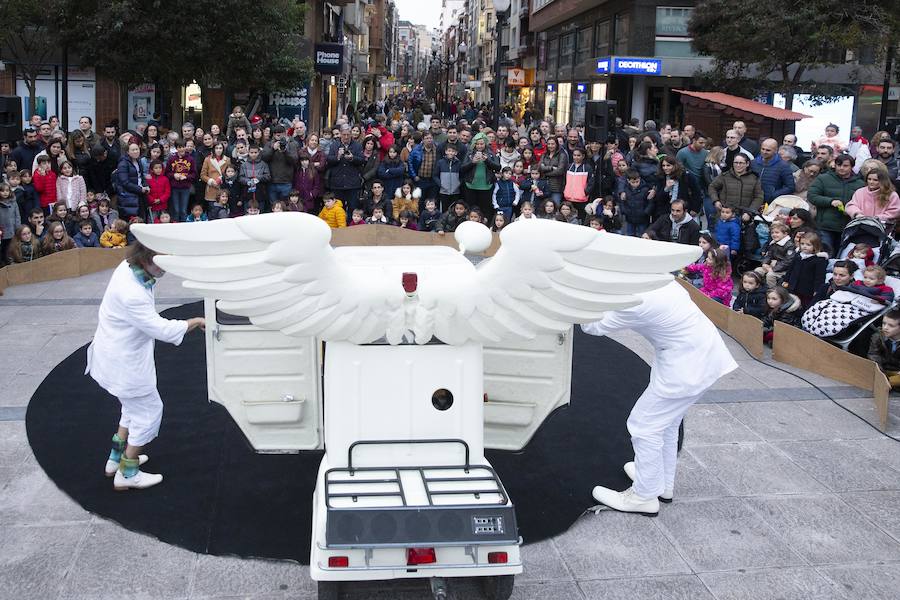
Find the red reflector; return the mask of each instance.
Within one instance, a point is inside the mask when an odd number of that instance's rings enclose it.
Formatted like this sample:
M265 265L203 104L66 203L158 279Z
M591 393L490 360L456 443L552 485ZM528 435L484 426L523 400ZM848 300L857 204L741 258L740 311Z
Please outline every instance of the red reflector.
M328 560L328 564L329 568L345 568L349 566L349 558L346 556L330 556Z
M436 563L436 556L434 548L407 548L407 565L409 566L413 565L430 564Z
M491 564L504 564L508 562L508 557L507 552L489 552L488 555L488 562Z
M402 274L402 285L406 293L409 294L416 292L417 288L417 274L412 272L406 272Z

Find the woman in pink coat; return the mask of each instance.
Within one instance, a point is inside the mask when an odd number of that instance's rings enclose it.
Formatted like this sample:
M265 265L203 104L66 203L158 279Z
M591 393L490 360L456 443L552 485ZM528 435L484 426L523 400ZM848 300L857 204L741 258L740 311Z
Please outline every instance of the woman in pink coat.
M885 169L872 169L866 176L866 185L855 192L845 208L846 214L851 218L862 216L874 217L887 224L894 224L900 217L900 198L894 188Z

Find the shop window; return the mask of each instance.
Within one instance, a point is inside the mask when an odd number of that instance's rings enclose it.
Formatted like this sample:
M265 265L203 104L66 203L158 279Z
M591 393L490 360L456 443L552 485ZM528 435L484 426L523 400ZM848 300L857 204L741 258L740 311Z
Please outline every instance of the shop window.
M560 68L564 69L570 68L574 65L576 38L575 32L562 36L560 43Z
M598 57L607 56L610 54L610 20L604 20L599 22L595 25L594 42L594 56Z
M628 41L630 29L630 18L628 14L620 14L615 16L614 29L614 55L628 55Z
M591 100L607 100L607 83L593 83L591 89Z
M578 30L577 51L576 64L581 64L589 61L592 57L592 34L593 32L591 26Z
M558 87L558 92L556 108L556 123L568 124L571 116L571 99L572 83L560 83Z
M688 37L688 23L691 17L693 9L684 7L657 7L656 12L656 21L655 32L657 36L668 37Z
M559 38L555 38L549 41L548 46L546 63L547 67L547 72L550 74L554 74L558 70L559 62Z
M555 115L556 111L557 103L557 92L553 91L547 91L545 97L545 114L551 118Z
M655 48L654 55L658 57L696 57L697 55L693 48L690 40L665 40L657 39L655 42Z

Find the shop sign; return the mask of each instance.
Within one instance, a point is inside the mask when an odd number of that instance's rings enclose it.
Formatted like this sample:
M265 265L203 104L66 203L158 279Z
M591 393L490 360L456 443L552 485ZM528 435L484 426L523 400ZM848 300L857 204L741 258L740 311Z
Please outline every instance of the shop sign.
M343 68L344 48L342 44L326 43L315 44L314 51L314 58L315 70L320 73L331 74L338 74L343 72Z
M518 68L512 68L508 70L508 86L524 86L526 82L526 74L524 69Z
M155 110L155 84L148 83L136 86L128 91L128 98L129 114L128 125L129 129L136 129L138 124L146 124L149 120Z
M309 87L300 87L293 90L281 92L270 93L268 96L268 105L266 110L269 114L274 115L278 123L290 127L294 118L298 118L305 123L308 119L309 115L308 111L309 107Z
M546 89L547 92L554 92L555 90L555 84L547 84Z
M577 85L576 83L576 92L582 94L587 93L587 84L582 83L578 83Z
M613 57L604 57L597 60L596 72L599 74L610 74L653 75L660 75L662 72L662 59L639 57Z

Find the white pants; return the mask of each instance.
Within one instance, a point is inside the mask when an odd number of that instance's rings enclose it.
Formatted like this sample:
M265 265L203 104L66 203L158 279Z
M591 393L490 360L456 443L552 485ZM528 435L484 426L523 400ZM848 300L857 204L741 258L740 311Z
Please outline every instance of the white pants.
M628 430L631 436L635 455L635 478L633 488L637 496L644 498L655 498L668 489L673 489L676 469L678 432L683 416L702 394L681 398L663 398L648 388L640 397L631 412L627 422Z
M121 416L119 425L128 429L128 443L133 446L143 446L150 442L157 437L161 422L163 410L163 404L158 391L154 390L151 394L139 397L119 398L121 406Z

